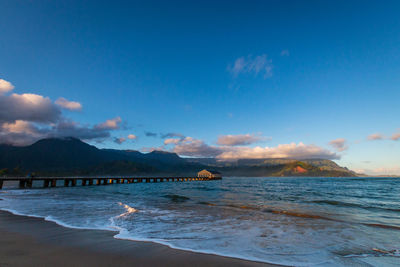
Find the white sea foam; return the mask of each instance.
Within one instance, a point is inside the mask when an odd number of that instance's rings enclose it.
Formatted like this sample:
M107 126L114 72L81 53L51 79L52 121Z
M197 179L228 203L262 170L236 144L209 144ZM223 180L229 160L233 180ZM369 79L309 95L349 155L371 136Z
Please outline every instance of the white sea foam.
M56 219L51 216L43 216L32 214L19 212L13 209L1 208L0 210L6 211L11 213L15 215L42 219L46 221L53 222L60 226L73 229L90 230L99 230L112 231L116 231L110 227L99 227L91 226L85 227L75 226Z
M125 208L126 212L119 215L118 217L123 217L133 213L138 212L138 210L134 208L129 206L130 205L124 204L121 202L117 203L121 206L123 206Z

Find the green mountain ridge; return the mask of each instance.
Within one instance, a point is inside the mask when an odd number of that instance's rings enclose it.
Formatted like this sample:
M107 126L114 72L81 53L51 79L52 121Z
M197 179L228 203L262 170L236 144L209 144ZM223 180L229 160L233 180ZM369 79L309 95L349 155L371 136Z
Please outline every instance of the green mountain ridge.
M345 176L356 176L356 173L344 168L329 160L311 159L300 160L292 159L241 159L234 161L219 161L213 158L183 158L174 153L163 151L155 151L148 153L143 153L133 150L100 149L75 138L69 137L67 138L53 138L43 139L29 146L19 147L4 145L0 145L0 175L14 176L32 174L44 176L80 175L194 175L202 169L214 169L221 172L225 176L244 176L248 177L277 176L320 176L324 177Z

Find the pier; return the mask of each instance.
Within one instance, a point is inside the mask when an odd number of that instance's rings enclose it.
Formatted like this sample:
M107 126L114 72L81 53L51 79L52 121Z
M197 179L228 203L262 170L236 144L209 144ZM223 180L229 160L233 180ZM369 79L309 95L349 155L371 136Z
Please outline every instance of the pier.
M68 187L79 186L95 186L117 184L151 183L170 182L179 182L200 181L204 181L221 180L221 177L4 177L0 179L0 189L2 189L4 182L9 181L14 181L18 182L19 188L32 188L34 184L39 186L44 188L60 186Z

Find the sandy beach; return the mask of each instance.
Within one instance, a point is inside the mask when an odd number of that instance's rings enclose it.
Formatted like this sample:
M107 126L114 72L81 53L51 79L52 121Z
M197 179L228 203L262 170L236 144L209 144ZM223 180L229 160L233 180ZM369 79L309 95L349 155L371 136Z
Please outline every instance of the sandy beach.
M8 212L0 211L0 266L278 266L274 265L219 256L172 249L167 246L149 242L140 242L124 240L118 240L112 237L116 234L109 231L72 229L63 227L51 222L38 218L14 215Z

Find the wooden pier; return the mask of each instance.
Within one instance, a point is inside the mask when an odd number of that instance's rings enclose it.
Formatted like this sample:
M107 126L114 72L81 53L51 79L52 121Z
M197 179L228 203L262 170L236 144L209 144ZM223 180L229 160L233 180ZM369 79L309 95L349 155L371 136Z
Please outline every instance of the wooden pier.
M222 180L222 177L215 177L211 178L207 177L32 177L34 178L26 177L5 177L0 179L0 189L2 189L4 182L9 181L17 181L20 188L32 188L34 183L45 188L52 187L60 186L60 184L66 187L71 186L81 186L104 185L118 184L147 183L174 182L202 181ZM56 183L59 181L64 181L62 182Z

